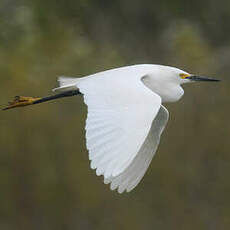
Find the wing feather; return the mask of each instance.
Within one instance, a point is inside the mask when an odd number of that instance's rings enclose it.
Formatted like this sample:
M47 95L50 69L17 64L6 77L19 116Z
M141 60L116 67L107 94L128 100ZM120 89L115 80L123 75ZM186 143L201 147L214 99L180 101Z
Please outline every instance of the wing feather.
M96 170L96 175L103 175L106 183L111 183L111 189L118 188L118 192L122 192L129 187L132 188L143 176L149 164L149 151L152 152L149 148L143 146L149 133L152 123L160 108L161 104L161 98L145 86L141 80L141 76L132 79L123 77L115 80L110 77L103 76L88 78L84 81L80 81L77 86L84 97L84 101L88 108L88 113L86 123L86 143L89 154L89 158L91 161L91 168Z
M161 134L163 131L165 126L166 126L168 119L168 112L166 108L162 106L161 107L157 115L152 124L152 126L147 138L146 139L140 150L135 158L127 169L122 173L116 177L111 177L104 180L105 185L106 184L111 183L111 190L114 190L118 188L118 192L121 193L125 191L129 192L134 188L135 188L142 178L147 170L156 151L159 143Z

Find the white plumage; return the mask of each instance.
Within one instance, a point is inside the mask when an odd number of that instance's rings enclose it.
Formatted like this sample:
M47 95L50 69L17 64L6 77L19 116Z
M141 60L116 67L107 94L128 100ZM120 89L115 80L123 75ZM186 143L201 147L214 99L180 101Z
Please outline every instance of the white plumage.
M160 104L163 102L173 102L179 100L184 92L180 85L191 81L191 75L177 68L158 65L150 65L144 64L124 67L105 71L81 78L59 77L60 87L53 90L60 91L78 90L84 95L84 101L88 108L88 113L86 123L86 142L92 169L96 169L96 175L104 175L104 183L111 183L110 187L112 190L117 189L120 194L126 190L128 192L135 188L144 175L155 153L160 140L160 136L168 120L168 112L166 108Z

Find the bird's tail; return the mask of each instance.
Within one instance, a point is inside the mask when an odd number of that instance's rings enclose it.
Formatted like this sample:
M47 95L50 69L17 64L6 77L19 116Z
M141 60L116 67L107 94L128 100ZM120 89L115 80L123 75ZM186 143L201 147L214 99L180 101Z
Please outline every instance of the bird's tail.
M61 76L58 78L59 86L58 88L54 88L53 91L56 92L63 92L67 91L78 90L77 83L80 80L77 78L69 77Z

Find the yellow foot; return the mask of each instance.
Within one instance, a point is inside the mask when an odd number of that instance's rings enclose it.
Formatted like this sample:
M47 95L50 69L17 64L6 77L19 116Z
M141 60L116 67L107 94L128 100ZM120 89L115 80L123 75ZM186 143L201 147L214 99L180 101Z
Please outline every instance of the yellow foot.
M9 102L9 105L1 110L5 110L10 109L12 108L25 106L30 105L31 105L36 101L40 99L40 98L27 97L23 96L15 96L14 100L11 102Z

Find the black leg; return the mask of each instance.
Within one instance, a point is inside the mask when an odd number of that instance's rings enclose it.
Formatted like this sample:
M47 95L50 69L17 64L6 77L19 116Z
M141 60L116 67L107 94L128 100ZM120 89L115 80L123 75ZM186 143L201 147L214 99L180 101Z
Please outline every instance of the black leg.
M77 95L81 95L80 91L78 90L71 90L73 91L68 91L60 93L55 95L44 97L40 99L33 102L33 104L36 104L52 100L64 97L68 97Z

